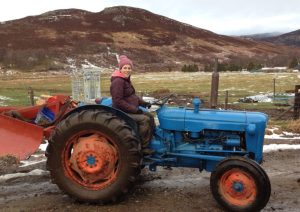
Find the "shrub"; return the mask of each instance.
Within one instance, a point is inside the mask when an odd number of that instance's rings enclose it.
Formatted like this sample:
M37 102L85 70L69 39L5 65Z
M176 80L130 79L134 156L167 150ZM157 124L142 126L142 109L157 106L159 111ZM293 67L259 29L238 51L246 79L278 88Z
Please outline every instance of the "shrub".
M295 133L300 133L300 119L296 120L294 120L290 121L287 125L287 129L292 132Z
M186 64L182 67L181 71L184 72L198 72L199 70L198 66L196 64L190 65L186 65Z
M232 63L218 63L218 72L233 71L238 71L242 70L242 66ZM211 64L207 65L207 63L204 67L204 72L212 72L214 69L214 65L209 65Z
M294 57L290 62L289 64L289 68L294 68L298 65L298 61L297 58Z

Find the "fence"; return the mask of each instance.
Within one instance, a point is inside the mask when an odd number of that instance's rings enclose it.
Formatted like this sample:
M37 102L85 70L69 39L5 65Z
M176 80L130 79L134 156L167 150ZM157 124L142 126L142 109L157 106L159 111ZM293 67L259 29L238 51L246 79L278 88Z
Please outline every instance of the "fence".
M295 88L294 95L286 96L276 95L275 92L271 95L267 96L267 97L270 101L271 102L275 104L289 105L290 107L286 110L281 113L277 116L277 119L279 119L284 115L290 111L293 110L293 118L294 120L299 119L300 111L300 85L295 85ZM228 104L229 92L227 91L225 92L224 103L224 108L226 109L228 108ZM242 99L246 100L243 102L248 102L248 103L252 101L252 102L259 101L252 98L246 97Z

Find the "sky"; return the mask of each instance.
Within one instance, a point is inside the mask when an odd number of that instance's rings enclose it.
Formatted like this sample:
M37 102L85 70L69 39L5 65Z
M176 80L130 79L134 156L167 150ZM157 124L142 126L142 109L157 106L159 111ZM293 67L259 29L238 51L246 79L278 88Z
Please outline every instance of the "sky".
M289 32L300 29L300 0L2 0L0 8L0 22L22 18L27 16L38 15L52 10L76 8L94 12L99 12L107 7L116 6L129 6L141 8L157 14L161 15L204 29L212 31L219 34L230 35L241 35L262 33L275 32Z

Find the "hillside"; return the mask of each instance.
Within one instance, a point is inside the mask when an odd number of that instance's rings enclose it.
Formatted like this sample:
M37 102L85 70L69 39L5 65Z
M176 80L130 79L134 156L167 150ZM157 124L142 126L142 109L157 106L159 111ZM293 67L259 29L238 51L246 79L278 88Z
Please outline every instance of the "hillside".
M239 38L219 35L207 30L202 29L161 16L142 9L123 6L107 8L97 13L74 9L52 11L36 16L31 16L21 19L0 23L0 66L4 67L41 70L58 69L65 67L68 58L74 59L79 64L86 59L90 62L102 67L111 67L116 65L116 54L126 54L133 59L138 70L145 71L177 70L184 64L197 64L202 68L213 61L216 56L222 62L235 62L241 64L246 64L250 61L256 61L266 63L278 63L278 58L285 62L292 55L300 55L300 49L286 46L278 46L265 42L260 42Z
M239 36L239 37L247 39L258 40L258 41L263 39L265 38L269 38L278 36L283 34L285 33L279 32L271 32L269 33L263 33L255 34L247 35L243 35Z
M300 30L298 30L288 33L273 37L269 37L261 39L261 40L269 42L276 44L287 45L291 46L295 46L300 47Z

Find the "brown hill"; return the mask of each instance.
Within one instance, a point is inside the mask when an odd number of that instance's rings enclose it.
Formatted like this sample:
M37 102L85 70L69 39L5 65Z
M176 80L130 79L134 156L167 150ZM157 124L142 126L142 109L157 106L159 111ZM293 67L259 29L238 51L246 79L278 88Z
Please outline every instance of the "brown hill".
M297 30L292 32L283 34L278 36L273 37L269 37L261 39L261 40L270 42L276 44L280 44L284 45L295 46L300 47L300 30Z
M61 68L65 64L68 58L76 59L78 65L86 59L92 63L100 66L109 67L116 65L116 54L126 54L133 59L138 70L143 71L177 70L184 64L196 64L203 68L217 57L220 61L238 63L243 66L251 61L274 64L285 62L292 55L300 55L298 48L278 46L265 42L260 42L220 35L152 13L142 9L121 6L108 8L98 13L94 13L77 9L59 10L45 13L38 16L32 16L17 20L0 23L0 65L7 67L14 67L26 69L37 69L45 70Z

